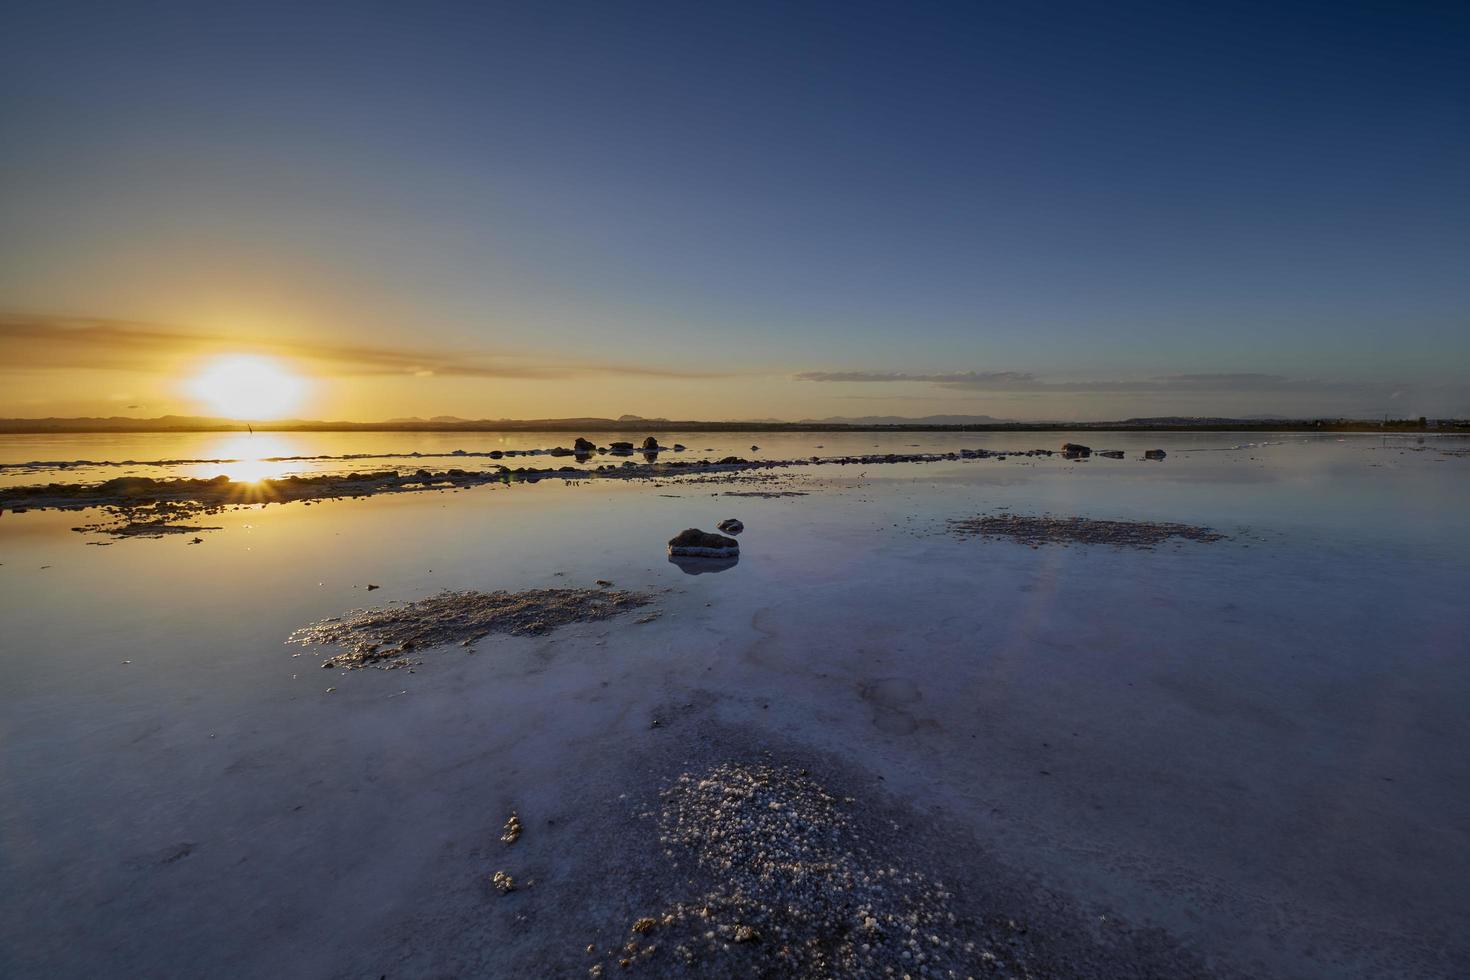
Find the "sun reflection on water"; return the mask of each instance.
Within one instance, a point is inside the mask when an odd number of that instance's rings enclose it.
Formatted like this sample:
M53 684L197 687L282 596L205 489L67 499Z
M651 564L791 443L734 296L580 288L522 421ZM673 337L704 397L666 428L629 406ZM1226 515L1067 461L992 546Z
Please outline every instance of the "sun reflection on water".
M294 447L290 441L280 436L266 433L237 433L222 437L218 442L211 443L204 458L220 461L195 464L190 467L190 475L205 478L223 475L238 483L256 483L268 479L276 479L300 468L300 464L281 461L279 457L295 455Z

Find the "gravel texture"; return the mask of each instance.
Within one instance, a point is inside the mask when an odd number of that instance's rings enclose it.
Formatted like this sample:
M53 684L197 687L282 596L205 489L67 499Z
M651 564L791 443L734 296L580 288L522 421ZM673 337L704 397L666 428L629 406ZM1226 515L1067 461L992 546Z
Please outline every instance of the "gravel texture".
M657 807L636 813L656 833L659 847L644 875L663 881L670 900L629 916L622 940L586 945L587 974L593 978L626 974L663 977L877 978L1208 977L1216 975L1158 934L1117 923L1078 928L1083 918L1076 910L1038 902L1039 895L977 853L950 870L995 889L981 904L961 896L926 865L932 843L915 841L906 821L885 819L887 808L830 790L805 769L773 761L723 762L700 772L683 772L660 793Z

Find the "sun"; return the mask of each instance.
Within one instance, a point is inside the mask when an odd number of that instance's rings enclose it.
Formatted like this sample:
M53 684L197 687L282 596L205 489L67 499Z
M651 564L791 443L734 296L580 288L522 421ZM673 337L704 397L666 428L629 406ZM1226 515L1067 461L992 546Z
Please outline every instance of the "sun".
M306 381L269 358L250 355L228 355L211 360L187 384L188 392L221 416L240 419L270 419L282 417L298 405L306 387Z

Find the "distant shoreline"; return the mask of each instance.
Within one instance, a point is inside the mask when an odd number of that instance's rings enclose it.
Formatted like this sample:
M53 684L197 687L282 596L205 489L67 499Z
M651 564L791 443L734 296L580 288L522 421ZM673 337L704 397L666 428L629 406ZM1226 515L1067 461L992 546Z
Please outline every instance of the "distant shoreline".
M63 434L268 432L432 432L436 433L531 432L619 432L626 433L697 432L1064 432L1068 431L1145 432L1373 433L1377 432L1470 434L1470 420L1439 420L1423 423L1416 419L1378 421L1364 420L1295 420L1267 421L1219 419L1171 422L1149 420L1094 422L1001 422L962 424L907 423L875 424L810 422L722 422L654 419L619 420L603 419L519 420L366 422L312 421L252 422L168 417L161 419L0 419L0 435Z

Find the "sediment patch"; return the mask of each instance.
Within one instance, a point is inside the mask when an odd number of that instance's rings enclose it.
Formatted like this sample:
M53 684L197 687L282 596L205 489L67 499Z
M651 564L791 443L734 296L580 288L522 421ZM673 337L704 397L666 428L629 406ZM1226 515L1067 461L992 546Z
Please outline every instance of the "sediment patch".
M182 523L204 514L220 512L223 508L200 505L161 502L137 507L104 507L105 517L101 520L73 527L73 531L81 533L98 533L120 538L157 538L177 534L190 534L218 530L220 526Z
M353 611L308 625L292 633L286 642L305 646L328 645L345 648L322 663L322 667L356 669L367 667L387 669L416 665L419 652L458 643L466 645L490 634L539 635L571 623L603 620L650 604L654 597L646 592L600 589L535 589L516 592L447 591L415 601Z
M989 963L992 970L1013 958L1008 948L991 949L958 931L952 892L916 868L892 865L853 818L854 800L832 795L805 771L777 765L725 763L699 775L684 773L663 793L656 817L659 841L674 873L694 873L710 887L629 923L628 941L592 965L593 977L654 960L661 975L671 967L688 975L813 977L966 976Z
M1177 539L1207 543L1225 540L1228 536L1207 527L1167 522L1100 520L1080 517L1034 516L1006 513L948 521L951 532L962 537L1005 538L1033 546L1048 544L1097 544L1146 549Z

